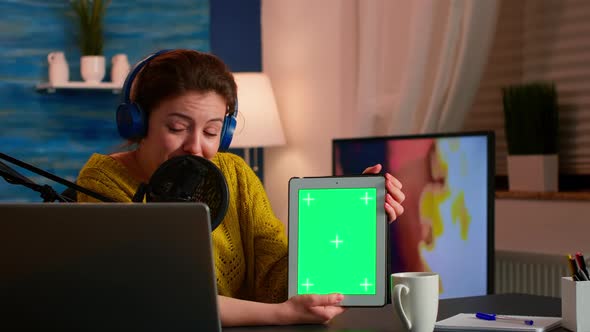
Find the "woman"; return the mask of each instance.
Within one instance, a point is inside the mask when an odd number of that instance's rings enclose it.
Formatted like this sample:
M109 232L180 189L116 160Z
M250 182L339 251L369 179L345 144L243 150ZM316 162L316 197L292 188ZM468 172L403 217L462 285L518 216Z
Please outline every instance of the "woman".
M238 156L220 151L227 147L227 122L236 110L237 88L232 75L224 63L212 55L189 50L161 51L143 61L131 72L125 84L127 99L117 112L127 112L130 107L139 113L138 125L121 124L127 117L118 115L118 123L121 135L138 145L135 150L107 155L93 154L81 171L77 181L79 185L122 202L130 202L140 183L148 183L153 172L165 161L175 156L191 154L206 158L217 165L227 180L230 193L230 201L227 213L222 223L212 234L213 247L222 325L277 325L326 322L344 310L337 305L344 297L340 294L295 296L287 300L287 240L282 223L274 216L262 184L248 165ZM391 221L404 211L400 204L404 198L399 181L387 174L387 197L385 207ZM379 173L381 164L367 169L364 173ZM87 195L78 194L78 201L96 201Z

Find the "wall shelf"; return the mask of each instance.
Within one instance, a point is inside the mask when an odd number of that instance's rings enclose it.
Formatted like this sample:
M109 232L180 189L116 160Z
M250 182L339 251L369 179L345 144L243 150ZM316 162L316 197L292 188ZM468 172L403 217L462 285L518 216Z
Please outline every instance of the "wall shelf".
M122 89L122 84L119 83L109 82L89 83L82 81L72 81L63 83L54 84L47 82L37 84L36 89L39 91L45 91L48 93L55 93L57 89L78 90L111 90L115 94L119 94Z

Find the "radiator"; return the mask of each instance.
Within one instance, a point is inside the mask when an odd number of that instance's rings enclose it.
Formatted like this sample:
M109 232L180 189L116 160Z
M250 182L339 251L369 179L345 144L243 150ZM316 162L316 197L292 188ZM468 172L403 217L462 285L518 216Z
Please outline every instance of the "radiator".
M555 255L531 253L507 251L497 251L495 253L495 294L510 293L517 293L539 295L557 297L561 297L560 282L561 277L570 276L567 260L565 255Z

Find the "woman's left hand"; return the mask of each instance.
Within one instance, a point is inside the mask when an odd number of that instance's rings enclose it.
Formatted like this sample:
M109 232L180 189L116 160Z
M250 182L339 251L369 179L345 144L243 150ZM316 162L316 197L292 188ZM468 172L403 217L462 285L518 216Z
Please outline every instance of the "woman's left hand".
M324 295L312 294L305 294L292 297L285 302L279 304L280 308L278 315L279 319L277 325L308 324L326 324L333 318L346 310L338 304L343 300L343 294L328 294Z
M392 175L388 173L385 174L386 181L385 185L387 192L385 203L385 210L388 216L389 223L393 222L398 217L403 214L404 210L403 206L400 204L405 200L405 196L401 189L402 189L402 183ZM369 167L364 170L362 174L378 174L382 168L382 164L376 164L376 165Z

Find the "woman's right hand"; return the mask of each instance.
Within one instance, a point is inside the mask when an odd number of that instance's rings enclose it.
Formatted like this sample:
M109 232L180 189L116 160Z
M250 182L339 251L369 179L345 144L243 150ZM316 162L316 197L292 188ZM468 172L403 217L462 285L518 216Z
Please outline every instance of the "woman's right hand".
M329 322L331 319L345 311L345 308L338 305L345 297L341 294L330 294L326 295L310 294L294 296L279 305L281 306L279 317L281 325L300 324L317 324Z

